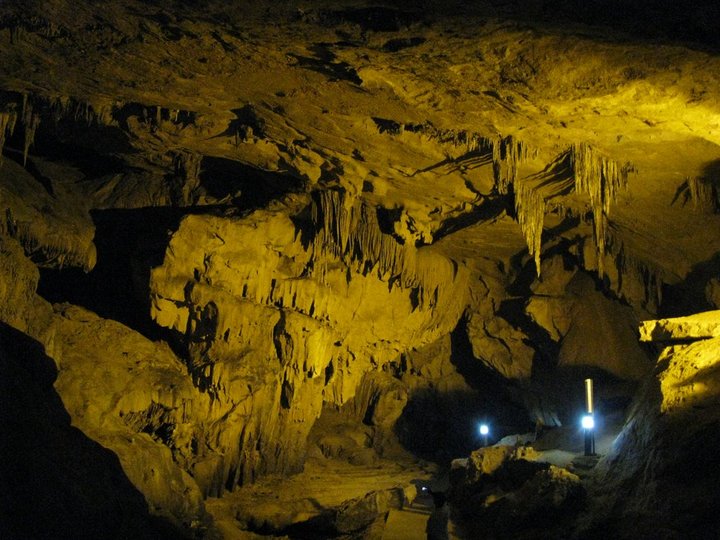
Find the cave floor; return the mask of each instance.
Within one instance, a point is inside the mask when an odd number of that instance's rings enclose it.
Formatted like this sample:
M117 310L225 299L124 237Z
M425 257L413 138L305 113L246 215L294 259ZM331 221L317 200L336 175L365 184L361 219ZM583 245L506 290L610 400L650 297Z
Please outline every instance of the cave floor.
M402 487L413 502L402 509L394 509L389 512L381 538L385 540L408 540L426 538L425 527L433 507L432 498L420 490L423 485L439 490L447 489L448 475L434 464L416 461L399 461L379 460L370 465L355 465L339 459L308 459L303 472L287 478L275 476L265 478L254 484L242 487L220 498L207 498L206 508L212 515L219 534L225 540L240 540L266 538L289 538L282 535L284 530L317 517L328 510L339 507L350 500L361 498L370 492ZM608 422L596 440L597 457L583 458L582 438L577 429L570 427L554 430L534 443L541 460L572 470L585 481L592 477L594 467L600 457L608 452L618 431L616 422ZM450 523L449 538L460 538L453 533L454 524Z
M270 531L279 531L295 524L304 522L318 516L324 511L341 505L348 500L362 497L372 491L379 491L400 486L413 492L417 485L430 485L437 473L436 467L431 464L416 462L401 463L382 460L372 465L355 465L337 460L308 460L303 472L288 478L268 477L252 485L245 486L220 498L208 498L205 506L212 515L222 537L226 540L260 538L272 538ZM401 511L391 510L382 538L416 538L425 538L425 524L432 508L432 498L420 494L411 506ZM262 532L262 536L248 531Z

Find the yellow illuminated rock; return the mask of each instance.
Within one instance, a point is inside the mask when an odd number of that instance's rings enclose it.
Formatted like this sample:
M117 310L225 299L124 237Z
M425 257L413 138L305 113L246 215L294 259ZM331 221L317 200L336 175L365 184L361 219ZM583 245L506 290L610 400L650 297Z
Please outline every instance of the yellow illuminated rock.
M552 534L626 536L636 533L652 537L702 536L701 523L717 524L717 509L695 497L713 475L706 448L717 447L717 348L720 295L720 47L713 24L719 14L712 0L679 6L657 0L522 1L372 2L353 0L222 2L42 0L0 2L0 359L3 374L2 423L9 433L0 499L0 537L16 538L79 537L101 537L106 529L128 538L380 537L387 523L414 522L422 538L426 517L440 501L450 461L469 455L470 483L496 478L499 490L468 491L468 516L481 507L482 528L450 529L455 536L539 537ZM599 462L567 459L578 451L576 427L586 377L597 381L598 440L604 453L616 426L625 425L614 449ZM539 461L531 447L491 447L492 441L529 441L541 437L571 470ZM686 489L674 480L696 451L699 456ZM582 493L602 495L583 512ZM478 435L479 422L490 424L490 442ZM67 483L68 510L57 501ZM345 479L329 490L334 470ZM303 477L314 494L300 494Z

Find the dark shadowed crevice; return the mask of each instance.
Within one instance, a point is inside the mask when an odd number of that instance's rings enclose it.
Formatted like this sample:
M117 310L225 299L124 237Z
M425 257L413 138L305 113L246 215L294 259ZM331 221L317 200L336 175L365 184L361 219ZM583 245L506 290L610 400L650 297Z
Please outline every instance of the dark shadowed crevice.
M45 355L41 344L5 324L0 322L0 456L0 529L3 540L62 539L91 538L183 539L189 536L163 519L150 515L144 497L127 478L116 455L89 438L70 424L70 418L53 386L58 373L54 362Z
M96 229L94 242L97 249L97 264L91 272L85 273L79 269L41 269L41 277L38 287L38 293L50 302L67 302L87 308L104 318L116 320L152 339L159 338L162 331L150 318L150 305L149 284L151 268L161 264L171 235L178 228L180 219L185 211L179 208L166 207L158 208L99 210L91 212Z
M478 432L479 422L486 422L493 426L492 440L496 441L507 434L527 432L531 427L528 413L512 396L508 389L511 384L474 357L466 329L466 321L462 319L451 334L451 361L468 385L469 389L444 391L433 386L411 392L406 406L395 427L395 432L404 448L416 456L439 463L446 463L452 459L465 456L483 444Z
M338 61L336 55L332 50L333 44L327 43L318 43L309 48L314 55L313 57L292 54L299 66L325 75L331 81L346 81L361 86L363 82L354 68L346 62L342 61Z
M244 210L266 207L271 201L278 199L287 194L301 191L305 186L304 181L286 173L267 171L225 158L205 157L202 162L202 171L200 175L201 184L210 196L221 199L230 195L232 204Z
M320 13L320 23L330 26L339 25L346 23L357 24L363 31L386 32L395 32L415 22L422 21L423 15L419 12L413 12L387 6L369 6L336 10L325 10ZM398 5L404 5L398 1Z
M513 397L515 383L506 379L488 367L480 360L474 356L473 349L467 331L467 321L463 316L451 334L451 361L470 387L474 389L482 397L483 405L483 416L495 418L496 434L498 439L506 434L522 432L529 426L529 414Z
M391 39L384 43L380 50L391 53L400 51L401 50L418 46L426 42L426 38L419 36L415 37L409 38L399 38Z
M402 446L417 457L439 463L446 463L452 459L466 455L480 444L477 432L477 424L483 417L489 408L483 396L474 391L442 391L435 388L424 388L411 393L406 406L396 424L394 430Z
M509 202L507 197L491 197L486 199L479 205L474 207L472 211L461 215L449 218L443 221L434 235L434 242L459 230L466 228L478 223L498 218L503 212L508 210Z
M658 316L663 318L683 316L699 312L713 309L714 307L708 300L706 296L706 286L711 279L720 279L720 253L716 253L713 257L694 266L682 282L674 285L664 285L662 292L662 302L658 311Z

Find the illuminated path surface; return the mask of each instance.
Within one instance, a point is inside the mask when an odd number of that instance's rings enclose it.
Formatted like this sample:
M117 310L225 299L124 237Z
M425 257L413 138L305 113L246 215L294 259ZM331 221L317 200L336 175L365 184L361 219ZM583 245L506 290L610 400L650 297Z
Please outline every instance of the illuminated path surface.
M288 478L266 478L253 485L243 487L221 498L208 498L205 504L226 540L240 540L263 538L258 535L242 531L236 519L252 518L256 523L264 522L288 525L306 520L321 513L323 509L336 507L348 500L364 496L371 491L409 485L418 481L429 481L432 475L431 471L412 464L400 465L396 463L382 461L376 466L356 466L329 460L321 464L308 462L303 472ZM419 538L425 538L425 523L432 508L432 499L428 496L420 496L416 506L417 512L403 511L398 519L402 524L399 529L404 535L391 538L417 538L409 535L417 533Z
M414 504L412 507L401 510L391 510L388 517L383 535L382 540L426 540L426 524L431 511L431 507Z
M429 516L433 509L433 505L432 498L428 495L420 494L415 500L412 505L401 510L391 510L388 517L382 537L382 540L426 540L426 527ZM453 534L453 526L449 523L449 540L459 540L459 537Z
M303 472L288 478L266 478L253 485L240 488L220 499L210 498L205 502L208 510L212 515L225 540L258 540L265 537L242 530L243 522L268 523L278 528L305 521L318 515L325 509L336 507L351 499L361 497L372 491L402 486L425 484L441 490L447 489L447 477L439 478L434 467L422 467L415 463L403 464L381 461L373 466L357 466L346 463L330 460L319 463L309 461ZM401 510L390 510L381 540L401 540L426 539L426 523L434 507L430 494L420 492L412 504ZM582 455L582 435L574 425L554 431L537 444L541 459L560 466L566 466ZM606 454L617 432L616 426L606 425L596 438L597 453ZM597 460L592 460L576 471L582 477L586 477ZM457 539L450 523L449 540Z

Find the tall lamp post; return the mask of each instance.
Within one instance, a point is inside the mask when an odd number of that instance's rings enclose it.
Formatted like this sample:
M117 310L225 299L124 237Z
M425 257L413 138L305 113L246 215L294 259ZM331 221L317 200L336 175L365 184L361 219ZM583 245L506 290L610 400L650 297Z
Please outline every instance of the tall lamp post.
M582 425L584 432L584 456L591 456L595 455L595 444L594 431L595 425L593 413L593 380L589 378L585 380L586 408L586 413L582 419Z

